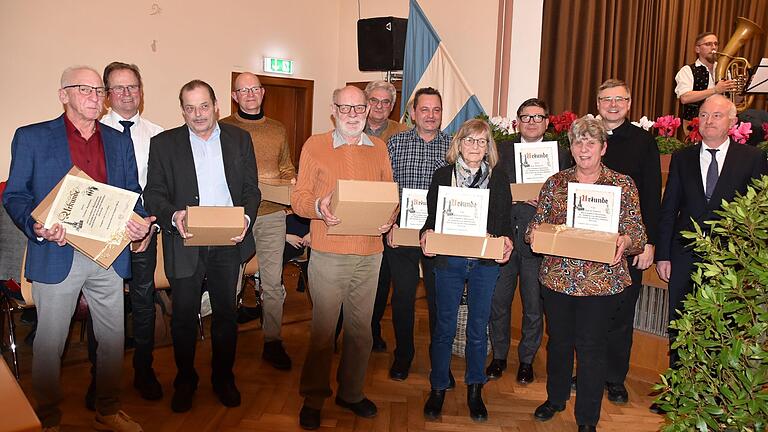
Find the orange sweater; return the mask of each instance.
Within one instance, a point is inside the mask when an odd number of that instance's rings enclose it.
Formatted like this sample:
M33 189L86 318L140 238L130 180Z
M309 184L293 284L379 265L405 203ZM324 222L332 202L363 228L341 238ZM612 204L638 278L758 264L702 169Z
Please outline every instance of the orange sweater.
M375 137L370 137L375 146L357 145L344 145L334 150L332 132L312 136L305 142L301 153L297 183L291 197L291 204L294 212L303 217L311 219L310 228L312 249L329 253L356 255L370 255L383 252L382 237L376 236L328 235L326 223L317 216L315 205L316 201L332 192L335 188L337 179L376 181L393 181L391 166L385 143Z

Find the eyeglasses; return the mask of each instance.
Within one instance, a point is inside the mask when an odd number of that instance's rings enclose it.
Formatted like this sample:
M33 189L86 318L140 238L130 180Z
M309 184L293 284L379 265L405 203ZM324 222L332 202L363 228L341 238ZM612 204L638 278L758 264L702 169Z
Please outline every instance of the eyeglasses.
M380 99L373 97L372 97L368 99L368 101L369 105L374 106L378 106L380 103L382 107L389 107L392 103L393 102L389 99Z
M519 116L520 121L523 123L529 123L532 121L535 123L542 123L547 117L547 116L539 114L535 114L537 115L523 115Z
M609 104L612 102L619 104L628 102L630 99L629 97L617 96L605 96L603 97L598 97L598 101L605 104Z
M709 118L716 121L722 119L726 117L725 113L718 112L710 113L712 114L705 112L700 112L699 115L700 120L706 120Z
M367 109L367 105L356 105L338 104L334 103L340 113L345 114L349 114L353 109L356 114L361 114L365 113Z
M127 91L131 93L136 93L139 91L140 87L139 85L129 85L125 86L118 86L110 87L108 91L114 94L122 94L126 92Z
M74 85L70 85L62 87L62 89L77 88L80 94L87 96L91 94L91 93L95 91L98 97L105 97L107 91L105 87L96 87L85 85L76 84Z
M245 95L249 93L253 93L254 94L260 91L263 87L261 86L252 86L254 87L236 89L235 91L241 94L241 95Z
M485 148L488 144L489 140L484 138L479 138L465 137L461 140L464 145L469 146L476 145L480 148Z
M715 42L707 42L698 44L697 46L716 47L719 46L719 42L717 41L713 41Z

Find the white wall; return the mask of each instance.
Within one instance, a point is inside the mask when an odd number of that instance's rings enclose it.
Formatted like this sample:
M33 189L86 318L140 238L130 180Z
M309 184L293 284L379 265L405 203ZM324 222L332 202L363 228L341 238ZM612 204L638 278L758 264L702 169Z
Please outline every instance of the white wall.
M419 0L420 5L438 34L448 49L468 83L486 110L490 113L492 106L496 37L498 6L498 0ZM358 71L356 34L358 14L357 0L341 0L340 19L340 35L339 74L342 81L364 81L383 78L383 73L371 72L362 72ZM362 18L367 18L383 16L408 17L409 0L360 0L360 10ZM529 0L517 0L523 2Z
M543 0L516 0L513 4L512 31L510 49L511 57L509 79L509 89L507 101L507 117L514 116L519 105L527 99L538 96L538 92L542 26Z
M283 0L276 2L241 0L137 0L127 1L105 0L27 0L23 1L0 1L0 57L3 61L0 91L5 101L0 108L0 179L6 179L10 160L10 144L14 131L18 126L57 117L63 110L57 98L60 74L65 67L75 64L90 65L101 71L108 62L118 60L136 64L141 68L145 87L145 116L167 128L182 125L177 92L183 84L197 77L213 85L220 103L222 117L229 114L230 72L246 70L261 72L263 55L296 59L294 77L315 80L314 131L329 130L328 102L332 89L338 86L338 0ZM152 16L152 3L159 5L160 13Z
M206 80L214 87L220 102L222 117L229 114L228 96L231 72L247 70L261 72L263 56L295 59L295 78L315 80L313 131L320 132L330 129L328 106L332 90L346 82L382 78L382 73L361 73L357 68L356 23L358 16L358 0L281 0L276 2L243 0L15 0L0 0L0 56L3 60L0 76L0 93L5 97L0 112L0 180L7 177L10 160L10 143L16 127L53 118L63 112L56 96L62 69L74 64L88 64L100 70L113 59L136 64L141 68L145 86L144 116L167 128L178 126L182 121L178 105L178 89L194 77ZM420 0L420 4L484 107L490 111L492 106L498 0ZM362 17L391 16L408 17L409 0L360 0ZM516 0L515 25L530 25L532 20L540 24L542 0ZM535 91L538 72L538 47L528 34L518 42L513 33L513 50L517 51L516 42L529 47L532 53L524 59L536 65L523 75ZM516 59L513 64L517 69L523 65ZM516 82L511 84L513 90L521 88Z

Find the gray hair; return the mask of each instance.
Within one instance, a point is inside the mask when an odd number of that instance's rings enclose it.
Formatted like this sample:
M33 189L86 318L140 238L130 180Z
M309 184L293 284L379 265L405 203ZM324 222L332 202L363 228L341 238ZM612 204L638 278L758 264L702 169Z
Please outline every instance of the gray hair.
M369 98L371 93L372 92L377 89L382 89L388 92L389 96L390 94L391 103L394 107L396 100L396 90L394 86L389 82L381 80L369 82L364 91L366 98Z
M83 65L74 65L76 66L71 66L67 68L63 71L61 75L60 82L61 88L73 84L70 81L72 75L76 72L83 70L88 70L94 72L101 79L100 73L93 68L89 66Z
M568 132L568 137L571 144L583 139L588 138L594 139L602 143L607 142L607 133L602 120L600 120L590 116L584 116L574 121Z

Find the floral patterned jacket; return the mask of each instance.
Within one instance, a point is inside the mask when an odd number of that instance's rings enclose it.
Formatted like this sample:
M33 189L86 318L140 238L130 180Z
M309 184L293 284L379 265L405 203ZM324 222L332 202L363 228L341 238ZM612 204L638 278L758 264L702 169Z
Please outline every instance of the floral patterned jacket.
M555 291L574 296L592 296L613 295L621 292L631 284L627 260L623 259L615 266L603 263L545 255L539 271L539 278L543 286ZM595 184L620 186L622 192L618 234L630 236L631 244L624 252L624 256L635 255L641 253L647 241L647 237L640 210L638 190L630 177L609 169L601 164L601 172ZM579 182L576 178L576 166L554 174L546 181L541 190L536 213L530 224L526 233L526 241L530 242L532 232L542 223L565 224L567 212L567 191L569 182Z

